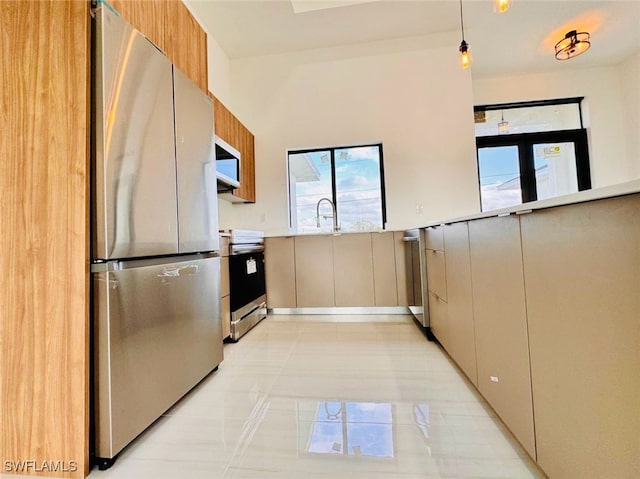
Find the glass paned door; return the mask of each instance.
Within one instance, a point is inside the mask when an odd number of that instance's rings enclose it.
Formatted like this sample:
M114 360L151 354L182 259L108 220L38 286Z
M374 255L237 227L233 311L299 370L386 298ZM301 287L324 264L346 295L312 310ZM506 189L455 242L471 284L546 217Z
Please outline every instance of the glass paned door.
M482 212L522 204L521 174L520 169L519 148L516 144L507 146L502 146L478 148L478 163Z
M542 143L533 145L533 150L537 195L537 199L540 200L568 194L578 192L577 172L576 161L575 146L573 142L560 142L558 143Z

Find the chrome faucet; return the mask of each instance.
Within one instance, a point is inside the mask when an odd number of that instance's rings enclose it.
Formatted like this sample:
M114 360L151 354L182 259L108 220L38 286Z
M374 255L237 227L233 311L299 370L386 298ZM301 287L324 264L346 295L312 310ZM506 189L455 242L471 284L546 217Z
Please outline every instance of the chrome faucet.
M338 223L337 217L337 213L335 205L329 198L323 197L317 203L316 208L316 212L317 226L319 229L321 225L320 222L320 218L321 216L325 219L332 218L333 220L333 231L336 232L340 230ZM320 215L320 205L322 201L327 201L331 206L332 210L332 214L327 215Z

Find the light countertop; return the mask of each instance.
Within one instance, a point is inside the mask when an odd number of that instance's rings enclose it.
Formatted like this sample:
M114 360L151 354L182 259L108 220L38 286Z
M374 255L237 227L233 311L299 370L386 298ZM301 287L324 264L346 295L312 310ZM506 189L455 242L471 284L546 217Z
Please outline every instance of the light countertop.
M418 226L421 227L427 227L497 216L502 216L574 204L640 193L640 180L635 180L628 182L605 187L586 190L571 194L522 204L506 208L488 211L455 218L443 219Z
M467 215L453 218L446 218L417 225L412 228L404 228L399 231L405 231L409 229L429 227L484 218L514 214L574 204L640 193L640 179L624 183L591 189L571 194L538 201L530 202L510 207ZM270 237L313 236L322 236L367 233L382 233L394 230L382 230L380 231L354 231L333 233L329 232L291 233L269 234L265 236Z

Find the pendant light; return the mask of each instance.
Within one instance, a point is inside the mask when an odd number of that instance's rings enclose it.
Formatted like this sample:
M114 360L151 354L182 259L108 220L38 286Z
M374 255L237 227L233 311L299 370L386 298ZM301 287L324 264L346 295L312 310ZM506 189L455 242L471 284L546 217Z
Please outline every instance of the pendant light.
M511 0L495 0L494 3L494 10L498 13L503 13L507 11L511 5Z
M471 62L471 58L469 50L469 44L465 41L464 36L463 12L462 5L462 0L460 0L460 12L461 26L462 40L459 49L461 56L460 60L462 68L466 69L470 66Z
M587 51L590 47L590 34L586 32L577 32L575 29L566 33L564 38L555 45L555 58L558 60L567 60L577 56Z
M504 120L503 110L501 110L501 120L498 124L498 133L501 134L505 134L509 133L509 122Z

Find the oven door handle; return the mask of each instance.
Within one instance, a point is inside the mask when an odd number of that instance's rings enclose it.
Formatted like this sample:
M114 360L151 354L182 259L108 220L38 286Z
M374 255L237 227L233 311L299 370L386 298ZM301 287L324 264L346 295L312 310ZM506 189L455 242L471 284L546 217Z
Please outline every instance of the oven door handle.
M233 255L245 254L261 252L265 251L264 245L230 245L230 254Z

